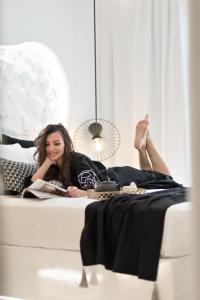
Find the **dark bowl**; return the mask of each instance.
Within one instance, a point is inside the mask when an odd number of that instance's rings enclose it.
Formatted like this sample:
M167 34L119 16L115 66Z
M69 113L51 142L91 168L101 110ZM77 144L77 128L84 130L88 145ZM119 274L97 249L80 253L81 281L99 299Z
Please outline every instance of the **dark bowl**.
M98 192L102 192L115 191L119 191L120 189L120 185L114 181L104 181L102 182L101 182L96 186L95 191Z

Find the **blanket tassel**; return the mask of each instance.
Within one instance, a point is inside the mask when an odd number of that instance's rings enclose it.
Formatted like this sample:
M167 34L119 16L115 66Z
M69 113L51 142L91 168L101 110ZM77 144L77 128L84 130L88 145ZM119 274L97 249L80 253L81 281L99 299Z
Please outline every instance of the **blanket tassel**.
M81 287L87 288L88 286L87 278L86 273L84 267L82 270L82 276L81 281L79 285Z

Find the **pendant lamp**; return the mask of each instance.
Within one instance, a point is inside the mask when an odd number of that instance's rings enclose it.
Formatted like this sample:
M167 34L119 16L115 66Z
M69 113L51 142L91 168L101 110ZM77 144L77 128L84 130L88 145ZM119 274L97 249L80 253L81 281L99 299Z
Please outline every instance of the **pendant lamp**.
M107 159L114 155L118 149L120 144L120 137L119 132L116 127L112 122L102 119L98 119L98 104L97 81L97 75L96 52L96 2L97 1L93 0L93 7L94 15L93 13L94 21L94 65L95 87L95 95L94 99L95 113L95 118L87 121L81 124L78 128L75 133L74 140L75 149L80 152L88 156L93 160L102 161Z

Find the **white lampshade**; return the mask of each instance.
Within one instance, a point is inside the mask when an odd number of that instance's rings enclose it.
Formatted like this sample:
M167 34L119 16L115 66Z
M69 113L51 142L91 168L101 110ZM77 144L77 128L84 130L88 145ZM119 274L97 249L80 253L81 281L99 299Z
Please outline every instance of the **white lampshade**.
M91 141L91 145L92 151L99 152L100 152L104 150L106 145L105 146L105 141L100 137L95 137L97 138L93 138Z

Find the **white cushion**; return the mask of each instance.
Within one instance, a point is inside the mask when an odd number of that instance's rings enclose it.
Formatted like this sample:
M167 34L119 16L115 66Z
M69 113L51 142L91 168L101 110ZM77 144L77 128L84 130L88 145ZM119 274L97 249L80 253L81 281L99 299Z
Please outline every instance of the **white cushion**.
M28 161L25 155L22 147L17 143L16 144L8 145L0 144L0 158L3 158L8 160L24 162L28 162Z
M33 157L34 154L36 150L36 147L24 148L22 148L20 144L16 143L17 144L4 145L6 144L0 144L0 158L3 158L8 160L17 161L28 163L36 163L36 162Z
M34 154L36 150L36 147L32 147L28 148L23 148L24 157L26 160L26 162L31 163L36 163L36 161L33 157Z

